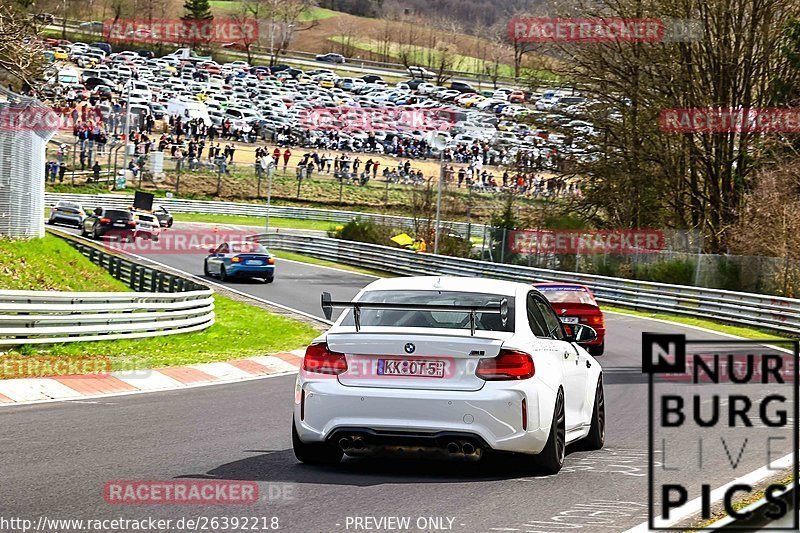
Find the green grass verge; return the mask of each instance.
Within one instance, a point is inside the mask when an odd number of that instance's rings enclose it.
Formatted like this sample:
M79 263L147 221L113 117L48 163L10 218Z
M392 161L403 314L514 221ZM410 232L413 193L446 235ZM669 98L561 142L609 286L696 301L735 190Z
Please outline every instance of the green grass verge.
M388 272L358 267L303 255L291 252L277 250L273 252L279 259L285 259L314 265L330 267L357 273L378 277L398 277L398 275Z
M9 355L63 357L67 358L108 357L113 370L157 367L227 360L295 349L305 345L319 333L307 324L267 312L259 308L215 294L216 323L208 329L198 332L142 339L68 343L56 345L25 345L9 350ZM51 234L41 239L23 240L0 240L0 290L45 290L95 292L118 292L131 291L128 287L91 262L65 241Z
M441 63L441 52L428 47L418 46L408 49L398 43L389 43L388 49L376 40L347 38L346 36L336 35L327 39L338 44L349 43L353 48L375 54L385 54L391 58L399 59L405 54L408 58L409 63L423 65L430 64L435 65ZM485 62L476 57L459 54L453 54L451 70L478 74L487 75L486 68L494 67L489 61ZM557 78L552 72L544 70L523 69L522 77L532 76L538 78L555 80ZM514 67L509 64L498 64L498 76L509 77L514 77Z
M0 290L50 290L88 292L92 291L107 292L130 291L126 285L112 277L103 269L93 264L65 241L54 236L48 235L41 239L21 240L0 240Z
M25 355L33 355L67 357L109 357L113 370L149 368L221 361L292 350L306 345L319 334L309 325L215 294L216 323L204 331L169 336L140 339L70 343L45 347L33 346L21 347L18 352Z
M299 22L310 22L334 17L339 15L339 13L328 9L316 7L310 7L301 12L297 20ZM241 2L230 0L211 0L209 4L211 8L228 14L240 11Z
M208 214L184 213L175 213L174 220L182 222L190 222L224 224L252 226L261 228L265 228L266 219L263 217ZM334 228L338 225L330 222L287 218L270 217L270 228L285 228L327 231Z
M744 338L756 340L774 339L781 338L780 334L766 330L734 326L709 320L662 313L646 312L634 310L614 306L602 305L603 310L623 314L640 317L660 319L687 325L705 328L711 330Z

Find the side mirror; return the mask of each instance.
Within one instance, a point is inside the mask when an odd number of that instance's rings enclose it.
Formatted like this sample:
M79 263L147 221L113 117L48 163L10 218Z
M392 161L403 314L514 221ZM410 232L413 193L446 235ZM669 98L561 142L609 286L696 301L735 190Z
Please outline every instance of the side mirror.
M569 338L570 342L581 344L589 343L597 339L597 332L592 327L581 324L574 324L570 326L572 330L572 334Z

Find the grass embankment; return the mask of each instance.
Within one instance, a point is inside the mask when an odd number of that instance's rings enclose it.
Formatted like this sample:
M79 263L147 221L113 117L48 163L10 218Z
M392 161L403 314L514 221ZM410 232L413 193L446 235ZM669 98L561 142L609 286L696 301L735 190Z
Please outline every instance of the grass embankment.
M215 299L216 322L213 326L200 332L152 338L126 340L70 343L49 346L25 345L12 349L9 355L73 357L109 357L113 369L146 368L218 361L258 355L264 355L297 348L306 344L318 334L310 326L216 294ZM28 241L0 241L0 289L79 291L130 291L127 287L87 259L65 242L53 235Z
M424 186L390 184L387 203L386 185L382 178L371 180L364 186L347 184L342 186L342 201L339 200L340 188L339 181L326 174L303 180L298 198L297 180L294 175L277 174L273 179L272 190L272 204L279 205L348 210L400 216L414 216L414 206L424 204L427 196L429 213L418 213L421 218L433 217L436 192L435 187L426 194ZM266 179L262 180L261 198L257 198L257 181L250 170L235 169L222 177L220 197L216 196L217 174L208 172L181 173L179 198L257 203L266 204ZM466 188L450 185L444 189L442 204L442 220L466 221L467 207L471 205L470 213L473 223L485 223L492 215L503 210L506 196L495 192L468 192ZM47 192L98 194L111 192L104 185L46 184ZM170 170L164 181L157 183L143 181L141 189L162 197L169 191L174 191L176 174ZM546 205L547 201L530 197L517 197L515 203L521 210L540 209ZM128 184L131 188L113 193L132 193L132 188L138 188L137 182Z
M180 222L188 222L237 225L258 227L264 229L266 225L266 217L207 214L189 213L178 213L174 215L174 220ZM280 218L271 216L269 220L270 228L284 228L309 230L328 231L335 228L337 224L332 222L286 218Z

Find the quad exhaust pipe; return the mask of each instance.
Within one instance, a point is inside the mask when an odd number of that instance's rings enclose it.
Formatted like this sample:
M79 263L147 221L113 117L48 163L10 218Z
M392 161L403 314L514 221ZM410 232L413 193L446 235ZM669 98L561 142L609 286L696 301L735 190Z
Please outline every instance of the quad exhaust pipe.
M446 448L447 452L451 455L457 455L471 458L480 457L482 451L472 443L468 441L464 441L460 442L456 441L451 441L447 443Z
M364 442L361 437L355 436L351 438L349 437L343 437L339 439L338 444L340 448L344 451L354 450L357 451L363 450L366 446Z

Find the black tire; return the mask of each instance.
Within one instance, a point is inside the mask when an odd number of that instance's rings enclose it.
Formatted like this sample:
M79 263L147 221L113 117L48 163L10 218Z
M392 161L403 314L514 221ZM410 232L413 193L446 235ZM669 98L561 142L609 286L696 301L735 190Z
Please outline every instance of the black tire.
M343 457L343 453L341 449L334 445L323 443L305 443L301 441L297 432L295 422L293 417L292 424L292 440L294 455L300 462L313 465L334 465L339 463Z
M273 283L274 279L274 277L267 277L269 278L264 278L264 282L265 284L269 284Z
M550 474L557 474L563 466L566 452L564 398L563 389L559 389L556 400L551 430L546 444L543 450L536 457L536 464L543 473Z
M80 235L83 237L87 237L88 233L85 231L85 227L82 223L80 226Z
M96 240L100 240L100 238L101 238L99 234L96 226L94 226L92 232L92 239Z
M51 218L50 217L47 221L47 224L50 225L54 225L54 220Z
M167 223L167 227L170 228L173 226L173 219L169 219Z
M598 379L596 390L590 430L583 442L583 448L587 450L599 450L604 446L605 436L605 425L606 421L605 410L603 381L601 375Z
M207 277L211 277L211 273L208 267L208 263L207 260L204 260L204 275Z
M587 350L593 357L602 356L604 353L604 342L598 345L591 345L587 346Z
M220 281L226 281L227 279L227 274L224 266L221 266L220 271L219 277Z

